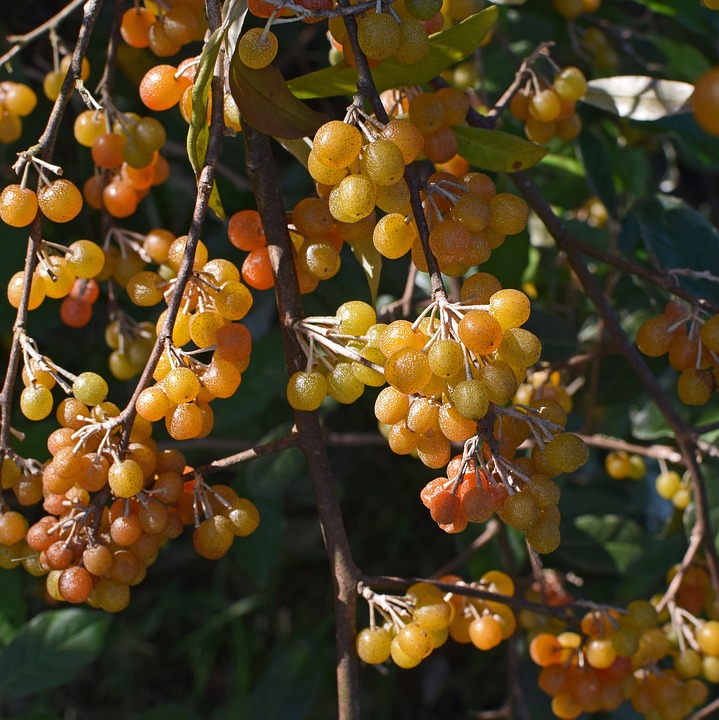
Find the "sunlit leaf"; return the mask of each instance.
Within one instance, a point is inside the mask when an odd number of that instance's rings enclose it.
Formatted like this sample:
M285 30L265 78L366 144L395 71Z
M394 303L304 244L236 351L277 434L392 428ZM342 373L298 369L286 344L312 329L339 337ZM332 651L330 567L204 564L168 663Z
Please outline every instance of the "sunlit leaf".
M468 160L471 165L483 169L498 172L516 172L531 167L541 160L548 152L548 148L530 142L509 133L470 127L454 127L453 131L458 141L458 153Z
M465 59L477 49L494 25L498 12L497 7L489 7L483 11L469 17L451 28L436 34L430 38L430 51L425 59L415 64L407 65L392 59L385 60L371 72L379 92L395 87L424 84L451 66ZM288 83L290 89L297 97L306 99L355 94L357 86L357 71L343 65L330 67L295 78Z
M688 101L693 91L693 85L684 82L659 79L646 76L617 76L592 80L582 101L619 116L642 121L650 121L690 111Z
M246 67L236 52L232 59L230 77L230 90L240 111L243 121L248 123L261 132L279 138L298 139L313 135L319 127L328 120L327 116L312 109L291 93L280 71L273 64L259 70Z
M197 68L192 91L192 114L187 139L187 150L189 159L195 174L199 175L203 165L209 140L208 105L212 79L218 55L231 27L235 35L240 32L247 10L246 0L228 0L223 10L225 14L223 23L210 37L203 49ZM216 185L213 183L209 204L219 217L224 219L225 215Z

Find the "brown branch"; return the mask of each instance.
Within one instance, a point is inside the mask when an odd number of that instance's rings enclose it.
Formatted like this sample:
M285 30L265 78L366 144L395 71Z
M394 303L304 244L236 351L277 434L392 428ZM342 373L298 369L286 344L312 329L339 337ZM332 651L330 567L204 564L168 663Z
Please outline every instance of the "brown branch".
M0 395L0 410L2 417L0 424L0 447L4 451L10 448L10 424L13 393L21 356L20 339L24 332L27 321L30 292L34 270L37 264L37 253L41 240L41 215L39 211L31 225L24 268L23 291L14 326L14 333L7 370ZM74 89L74 78L79 76L82 59L86 53L93 27L102 2L98 0L91 0L86 6L70 68L52 110L45 129L37 144L29 152L47 160L51 157L63 115Z
M82 61L86 55L94 25L102 5L102 0L88 0L84 8L84 14L82 23L74 49L69 67L59 94L54 104L45 129L37 144L27 152L48 161L53 153L55 144L62 119L74 91L76 78L80 78Z
M356 616L356 588L360 573L353 560L345 530L341 509L334 487L334 481L322 435L319 419L316 413L297 411L295 415L300 447L305 457L315 493L320 524L331 571L335 591L338 709L338 720L358 720L360 704L357 654L355 650ZM286 222L286 213L274 164L269 137L248 126L244 130L247 172L254 189L258 208L264 228L275 281L275 289L287 366L290 373L303 368L304 358L292 331L293 326L303 315L293 256L292 246Z
M688 716L686 720L702 720L706 718L710 719L715 717L715 713L719 710L719 697L701 709L689 716Z
M37 263L37 253L41 240L41 216L39 212L32 223L27 248L24 269L22 293L13 329L14 333L7 367L2 390L0 394L0 448L4 452L11 448L11 413L13 394L21 357L22 357L21 338L24 334L28 315L28 307L33 276Z
M443 582L432 578L428 578L364 575L357 590L360 595L364 586L369 586L375 593L379 589L394 591L399 590L404 590L416 583L427 583L435 586L444 592L494 602L498 602L516 609L526 610L539 614L557 617L568 623L576 624L576 619L570 612L573 607L586 608L586 604L579 601L570 604L558 606L552 606L527 600L521 597L503 595L466 584L459 584Z
M204 476L220 472L226 469L245 462L297 446L299 442L299 437L295 431L291 434L270 442L252 447L248 449L234 454L221 459L215 460L205 465L194 469L183 476L184 480L190 480L199 476Z
M696 510L696 520L692 533L701 537L706 554L709 571L714 588L719 590L719 560L714 544L709 515L709 508L705 484L696 458L694 432L683 420L635 345L625 333L619 317L581 256L577 241L554 212L531 181L521 172L509 176L522 193L530 206L540 218L560 248L566 253L570 265L589 298L604 321L606 328L624 357L636 374L674 434L684 463L690 473Z
M660 445L645 446L627 442L623 440L603 435L591 434L592 435L579 434L586 444L594 447L631 453L654 459L667 461L673 463L681 463L683 459L681 454L674 448L670 446Z

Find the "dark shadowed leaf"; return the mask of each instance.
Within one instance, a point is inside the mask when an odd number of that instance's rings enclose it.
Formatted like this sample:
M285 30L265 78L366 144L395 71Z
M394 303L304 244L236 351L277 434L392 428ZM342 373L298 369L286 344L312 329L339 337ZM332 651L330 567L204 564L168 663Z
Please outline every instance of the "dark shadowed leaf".
M625 572L643 553L645 534L643 528L636 522L623 516L610 514L602 516L594 515L583 515L575 518L571 526L563 529L562 543L559 552L571 559L576 568L596 573L609 574Z
M106 631L111 621L111 617L100 612L76 608L48 611L36 616L22 628L0 654L0 695L7 697L24 697L63 684L71 679L97 656L101 649Z
M710 279L702 278L702 273L719 277L719 233L706 219L703 215L680 199L672 196L659 195L646 198L635 204L633 211L639 222L641 238L649 254L657 260L659 265L669 271L675 269L693 271L693 275L677 274L677 283L688 291L715 302L719 299L719 286Z

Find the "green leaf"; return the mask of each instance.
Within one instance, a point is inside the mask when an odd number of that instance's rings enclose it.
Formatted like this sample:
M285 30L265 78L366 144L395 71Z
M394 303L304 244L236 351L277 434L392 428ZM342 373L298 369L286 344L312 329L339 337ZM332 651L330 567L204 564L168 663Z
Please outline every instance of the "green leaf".
M453 27L434 35L430 39L430 48L428 56L417 63L406 65L389 58L371 72L379 92L394 87L424 84L451 66L465 59L477 49L496 22L498 11L497 7L489 7L483 11L469 17ZM357 86L357 71L344 65L337 65L303 75L290 81L288 85L291 91L299 98L305 99L349 95L355 94Z
M83 668L95 659L102 648L104 638L112 617L99 612L77 608L42 612L24 626L0 654L0 696L11 697L24 697L62 684L70 680Z
M719 232L697 211L680 199L672 196L659 195L652 198L647 198L635 204L632 212L639 221L641 237L647 250L660 266L668 270L677 269L693 270L699 273L707 271L715 276L719 276ZM699 277L676 276L677 283L687 291L715 302L719 299L717 283Z
M0 574L0 646L8 643L25 621L27 616L27 603L23 595L19 572L5 571Z
M679 81L658 79L646 76L614 76L614 77L594 79L589 82L587 91L582 101L618 116L641 121L651 121L681 113L691 112L688 101L693 91L693 85Z
M620 515L609 514L604 516L594 515L582 515L575 518L573 524L564 531L560 552L570 559L575 568L601 574L625 573L641 556L644 549L645 535L642 526L630 519Z
M326 115L313 110L291 93L279 69L272 65L259 70L246 67L236 52L231 61L230 80L230 90L237 104L243 119L259 131L278 138L298 139L314 134L317 129L329 119Z
M645 6L655 13L664 15L673 18L679 23L692 30L703 35L707 31L706 16L699 2L695 3L684 0L635 0L640 4Z
M268 720L300 720L308 716L314 700L319 690L321 681L320 670L310 646L301 641L284 648L274 661L263 673L250 699L247 717Z
M382 256L375 247L371 238L364 238L351 244L352 250L356 258L362 266L368 283L372 305L376 305L382 264Z
M470 127L454 127L452 129L458 141L458 153L469 161L471 165L487 170L498 172L516 172L531 167L541 160L548 152L548 148L535 144L511 134L499 131Z
M617 152L616 147L608 142L604 134L598 132L592 128L580 134L577 140L579 155L591 188L599 197L612 216L616 215L617 209L617 197L613 171L613 166L615 162Z
M230 28L239 33L247 13L247 0L229 0L225 17L221 26L210 36L203 49L197 68L192 91L192 114L187 137L187 150L189 159L194 172L198 177L203 165L209 140L208 105L212 79L218 55ZM222 220L226 218L217 187L213 181L209 205Z
M667 69L678 77L692 83L712 65L700 51L690 44L663 37L655 37L651 39L666 58Z

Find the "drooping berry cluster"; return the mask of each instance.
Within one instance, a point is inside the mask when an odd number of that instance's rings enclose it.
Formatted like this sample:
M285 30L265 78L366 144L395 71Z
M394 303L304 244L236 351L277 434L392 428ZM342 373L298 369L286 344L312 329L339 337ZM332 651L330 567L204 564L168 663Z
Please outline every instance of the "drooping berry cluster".
M442 5L435 0L420 2L413 0L397 0L388 8L381 8L382 12L367 12L357 17L357 35L360 48L367 58L371 67L375 67L385 59L392 58L403 64L413 64L424 59L430 50L428 36L441 28L442 18L440 11ZM329 40L334 52L351 67L356 67L356 60L342 17L329 19Z
M158 383L142 391L136 403L137 412L152 423L164 418L168 432L175 440L206 436L213 428L214 416L209 404L214 398L230 398L240 385L242 372L247 368L251 349L251 336L246 326L236 321L243 319L253 303L249 290L240 282L240 272L231 262L221 259L208 260L207 247L199 240L191 277L183 292L180 310L175 320L171 337L152 376ZM131 277L127 284L128 295L135 304L146 307L171 300L176 288L176 278L163 279L168 275L177 272L185 252L187 235L172 240L163 250L158 243L153 245L154 259L170 271L163 275L156 271L143 270ZM165 323L166 309L157 320L158 334ZM198 361L197 354L212 353L209 363ZM191 341L198 350L182 350Z
M513 116L525 123L524 130L528 139L538 143L545 143L555 136L566 141L576 138L582 130L581 120L575 110L576 102L583 97L587 89L587 82L581 70L575 67L566 67L556 75L551 85L536 75L528 82L524 88L512 96L509 108Z
M668 354L669 363L679 374L677 382L677 392L680 400L687 405L703 405L709 402L716 386L716 376L719 366L719 316L713 316L705 320L699 318L678 301L668 303L663 314L650 318L642 324L637 332L636 343L641 352L650 357L658 357Z
M28 116L34 109L37 103L37 97L34 91L26 84L10 81L2 81L0 85L0 143L12 143L19 139L22 133L22 118Z
M202 39L207 28L204 0L175 0L161 3L152 3L151 8L137 5L125 11L122 18L120 30L123 40L129 45L136 48L149 48L157 57L169 57L179 52L182 47L190 42Z
M450 638L461 644L472 644L479 649L488 650L498 645L514 633L516 622L513 611L503 602L477 599L453 593L444 593L434 585L427 583L415 583L401 596L378 594L366 586L361 593L370 605L370 626L361 630L357 636L356 645L359 658L369 664L379 664L391 659L399 667L406 669L415 667ZM514 585L510 577L499 571L489 571L476 583L465 583L461 577L453 575L443 576L440 581L484 590L499 595L510 596L514 595ZM384 620L380 626L376 621L377 612Z
M41 175L37 192L22 183L7 185L0 194L0 219L14 227L24 227L29 225L35 218L39 210L48 220L58 223L68 222L76 217L82 209L83 201L82 195L74 183L64 178L48 180Z
M84 184L83 193L88 205L95 209L104 209L113 217L124 218L134 214L140 200L147 195L151 187L163 183L170 174L166 160L158 153L166 138L164 127L153 117L140 117L133 113L122 113L113 109L112 112L87 110L77 116L74 127L75 137L79 144L91 149L92 158L97 170ZM107 171L109 177L103 177L103 171Z
M99 275L103 269L105 261L104 253L98 245L89 240L82 239L72 243L67 247L54 243L42 242L40 249L40 259L32 276L28 309L33 310L40 306L46 298L57 299L66 298L61 307L61 316L70 320L88 312L89 306L97 300L98 294L97 282L88 282ZM10 278L7 289L8 299L12 307L19 307L25 281L24 271L19 271ZM74 298L74 302L67 302L67 296ZM89 281L77 284L77 279Z
M627 479L634 480L639 480L643 478L646 472L646 465L643 458L639 455L630 453L623 451L614 451L607 454L605 461L605 469L607 473L612 479L621 480Z
M117 613L129 604L130 588L140 583L165 542L181 535L184 525L195 523L193 541L198 554L213 560L225 555L235 538L252 534L260 521L256 507L225 485L208 486L200 477L185 482L182 474L186 469L184 456L176 450L159 451L151 436L151 425L139 418L133 426L129 448L124 460L118 460L116 441L109 434L95 433L87 428L119 410L105 401L90 409L75 397L57 410L63 426L51 434L47 445L53 457L40 472L31 472L28 461L4 459L3 468L4 485L10 485L18 497L37 502L43 500L44 516L31 527L21 514L12 510L0 514L0 567L9 568L22 564L32 575L45 575L48 595L58 601L87 604ZM104 500L115 498L106 508Z

